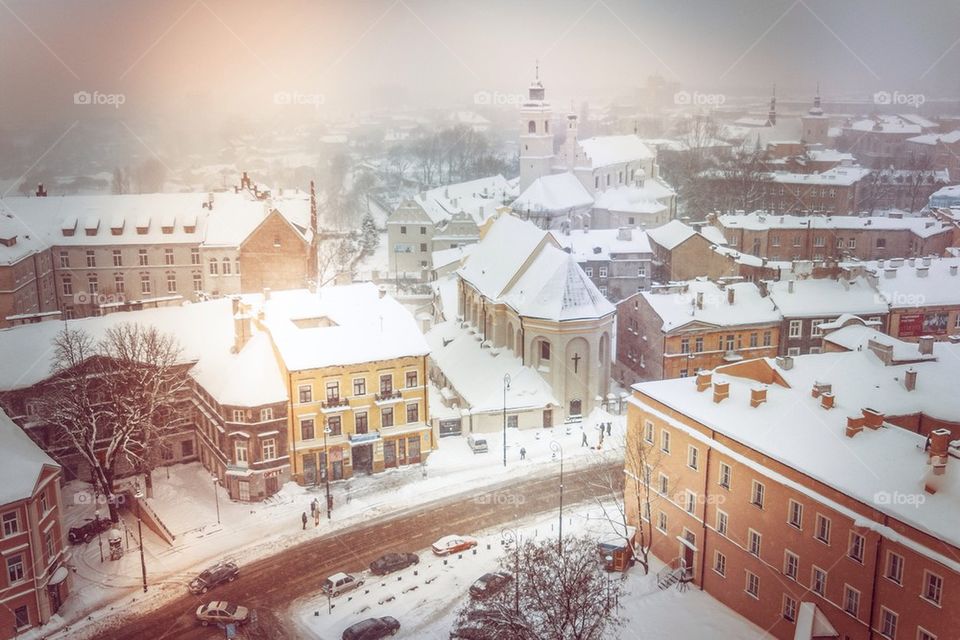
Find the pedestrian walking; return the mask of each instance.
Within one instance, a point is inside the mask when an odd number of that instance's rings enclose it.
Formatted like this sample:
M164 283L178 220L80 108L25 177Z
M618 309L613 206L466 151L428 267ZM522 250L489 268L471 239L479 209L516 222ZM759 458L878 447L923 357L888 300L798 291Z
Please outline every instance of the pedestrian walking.
M320 517L320 510L318 505L318 507L314 513L314 517L315 527L319 527Z
M306 512L303 512L301 517L302 523L302 529L305 530L308 519Z
M606 428L607 434L608 436L612 435L612 422L607 422L606 424Z
M524 447L521 447L520 452L520 456L521 460L525 460L526 450Z
M582 442L581 446L583 447L587 447L588 445L588 440L585 432L583 432L582 435Z

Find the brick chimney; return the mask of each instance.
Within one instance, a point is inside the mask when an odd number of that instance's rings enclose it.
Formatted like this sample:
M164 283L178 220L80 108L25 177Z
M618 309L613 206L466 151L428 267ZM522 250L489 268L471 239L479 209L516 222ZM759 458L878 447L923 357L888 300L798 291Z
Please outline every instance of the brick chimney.
M708 370L704 370L697 373L696 380L697 391L702 392L709 388L712 384L712 371Z
M718 404L729 397L729 382L713 382L713 402Z
M862 412L865 426L871 429L877 429L881 427L885 417L882 413L870 408L863 408Z
M917 375L917 371L911 367L906 370L904 378L904 385L907 391L913 391L916 389Z
M36 197L47 197L47 192L42 182L38 184L37 188L36 193L35 192Z
M847 424L845 434L847 438L852 438L861 432L865 425L866 417L862 416L847 416Z
M763 385L751 387L751 397L750 404L752 408L755 408L762 404L767 402L767 387Z
M703 300L704 296L703 292L697 292L696 295L696 307L701 310L703 309Z
M795 289L794 280L789 280L788 283L788 293L794 293L794 287Z
M820 395L821 407L828 410L834 408L835 398L832 392L825 392Z
M925 355L931 355L933 352L933 345L935 340L933 336L921 336L919 339L919 348L920 354Z
M948 452L951 434L950 430L943 428L932 431L929 437L928 454L928 464L933 465L933 474L939 476L945 473L948 457Z
M231 298L234 327L234 340L233 353L239 353L252 336L252 319L249 311L242 306L239 297Z
M819 398L822 394L832 392L832 385L828 383L823 383L815 380L811 392L812 398Z
M735 301L735 290L731 287L727 289L727 298L728 304L733 305Z
M955 277L958 273L958 265L954 264L955 265L950 265L949 270L950 275Z

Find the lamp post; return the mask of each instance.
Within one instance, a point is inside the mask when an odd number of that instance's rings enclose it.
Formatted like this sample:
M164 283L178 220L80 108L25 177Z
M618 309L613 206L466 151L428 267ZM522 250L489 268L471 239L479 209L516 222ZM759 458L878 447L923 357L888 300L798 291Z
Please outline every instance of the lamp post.
M510 388L511 380L509 373L504 375L503 384L503 464L505 468L507 464L507 430L506 407L506 396L507 392Z
M605 560L607 564L606 568L607 595L607 609L609 612L610 606L610 598L611 582L610 573L612 569L612 565L613 557L610 555L606 555Z
M327 447L327 436L331 433L331 429L325 424L323 432L324 436L324 442L323 465L322 471L325 483L326 507L328 520L331 520L332 502L330 493L329 476L329 451Z
M562 529L563 507L563 449L559 442L555 440L550 442L550 448L555 456L558 452L560 457L559 510L559 523L558 546L558 555L562 554Z
M147 582L145 560L142 535L142 523L140 509L140 501L144 495L140 490L135 495L137 507L136 512L138 528L139 545L141 565L142 579L143 592L147 593Z
M221 520L219 508L219 502L217 486L219 478L214 474L212 477L213 487L215 498L216 509L217 517L217 523L221 525Z
M514 548L515 563L514 570L515 594L515 615L519 616L519 582L520 578L519 571L519 548L521 537L517 530L505 528L501 532L502 540L507 544L512 544Z
M104 560L102 545L101 527L99 523L100 517L100 513L99 509L95 509L95 524L97 531L98 542L100 558L101 564Z

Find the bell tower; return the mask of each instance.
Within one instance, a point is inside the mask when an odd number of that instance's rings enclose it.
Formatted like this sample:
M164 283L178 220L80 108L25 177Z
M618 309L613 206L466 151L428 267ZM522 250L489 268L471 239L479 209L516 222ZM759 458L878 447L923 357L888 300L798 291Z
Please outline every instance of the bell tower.
M520 107L520 146L519 150L520 178L520 193L524 191L537 179L551 173L554 160L553 135L550 129L551 108L545 97L545 89L539 77L539 63L537 63L534 81L528 86L528 95Z
M821 104L821 100L819 83L817 83L817 90L813 105L809 110L807 114L801 117L801 142L808 145L820 145L827 146L829 143L829 120L824 114Z

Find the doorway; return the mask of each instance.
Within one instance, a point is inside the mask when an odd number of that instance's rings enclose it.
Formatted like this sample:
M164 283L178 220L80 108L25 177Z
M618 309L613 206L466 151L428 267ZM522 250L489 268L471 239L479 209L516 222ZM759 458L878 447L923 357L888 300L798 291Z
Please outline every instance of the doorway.
M569 416L582 416L582 405L581 400L575 399L570 401L569 406Z
M358 446L353 449L354 467L354 472L362 472L367 474L371 474L373 469L373 449L372 444L368 444Z
M542 413L542 426L545 428L549 428L553 426L552 411L551 409L544 409Z

